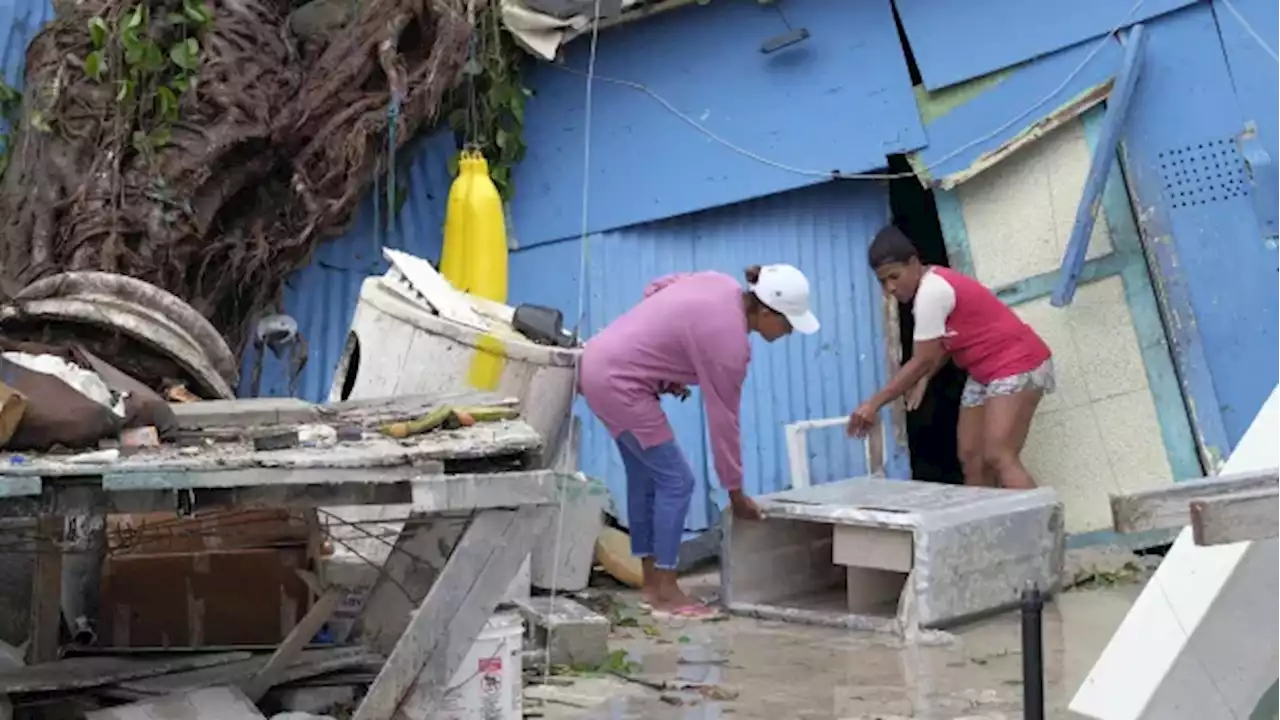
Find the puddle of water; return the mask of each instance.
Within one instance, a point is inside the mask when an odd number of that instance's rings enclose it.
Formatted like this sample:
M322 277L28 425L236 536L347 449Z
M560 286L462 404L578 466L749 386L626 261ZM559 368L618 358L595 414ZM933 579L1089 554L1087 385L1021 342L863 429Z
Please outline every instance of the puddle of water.
M613 679L627 688L607 690L599 706L589 710L547 709L546 720L711 720L728 717L737 720L908 720L1012 720L1022 717L1020 627L1016 612L957 630L957 641L946 647L907 646L890 636L737 618L717 623L688 623L682 626L659 625L646 633L633 631L615 641L641 668L642 680L698 686L687 689L656 691ZM1137 595L1140 585L1066 593L1045 609L1045 646L1048 718L1066 719L1066 704Z

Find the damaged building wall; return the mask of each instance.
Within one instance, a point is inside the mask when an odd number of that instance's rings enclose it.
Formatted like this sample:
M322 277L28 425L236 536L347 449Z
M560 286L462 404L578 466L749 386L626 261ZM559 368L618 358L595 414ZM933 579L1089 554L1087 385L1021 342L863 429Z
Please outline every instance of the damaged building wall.
M1179 394L1141 249L1119 174L1113 171L1104 215L1094 228L1086 270L1087 278L1071 307L1059 309L1049 306L1049 294L1069 236L1090 161L1091 141L1103 111L1096 108L1081 118L1074 118L1026 148L951 191L940 191L940 212L951 258L967 258L964 270L992 289L1044 338L1053 350L1058 389L1041 403L1022 457L1038 482L1055 488L1066 505L1067 532L1079 536L1111 527L1107 498L1111 493L1131 492L1201 475L1184 407Z

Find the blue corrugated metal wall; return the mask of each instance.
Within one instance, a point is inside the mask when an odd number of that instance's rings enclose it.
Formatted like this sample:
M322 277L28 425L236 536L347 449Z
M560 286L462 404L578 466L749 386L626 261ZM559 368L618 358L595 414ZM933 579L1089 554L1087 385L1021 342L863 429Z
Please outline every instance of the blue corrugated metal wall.
M776 5L737 0L690 5L605 32L599 40L593 93L590 232L608 231L823 182L832 169L856 173L883 167L885 154L919 149L925 141L889 0L792 0ZM534 95L527 107L524 131L529 154L513 175L518 188L512 207L513 225L523 247L580 235L587 42L578 41L565 48L565 68L536 62L526 76ZM760 52L761 43L788 30L788 24L812 33L805 42L770 54ZM734 151L683 119L673 109L729 142L778 162L818 174L801 174Z
M25 68L25 58L27 46L41 28L55 16L53 8L49 0L0 0L0 80L14 89L21 90L23 85L23 75ZM0 130L7 130L3 125L4 121L0 118Z
M849 411L857 399L869 396L885 379L883 308L878 287L865 264L867 242L889 217L887 188L882 183L830 183L654 223L591 236L588 245L588 333L597 330L639 301L646 283L668 272L710 268L739 276L746 265L786 261L804 269L814 286L816 310L825 326L817 336L789 338L772 345L754 339L753 361L743 399L742 426L747 491L753 494L777 491L790 486L782 426L796 420L841 416ZM577 313L577 276L582 246L575 240L520 251L512 256L512 277L541 278L535 293L513 292L514 299L559 306L570 318ZM714 511L708 500L723 503L708 454L700 399L697 394L684 404L670 399L665 403L681 445L702 479L688 522L688 530L705 529ZM853 477L866 472L862 446L833 431L810 437L811 474L815 483ZM618 505L625 496L624 474L616 449L601 426L586 414L582 464L584 471L606 480ZM899 477L909 474L904 448L895 448L888 459L889 473Z
M453 133L443 132L414 141L400 154L405 160L398 175L406 186L407 197L392 233L383 224L381 238L375 236L372 192L365 198L349 231L343 236L318 247L309 265L291 275L286 282L283 311L295 318L308 345L308 363L292 385L287 363L266 352L262 362L259 396L296 396L314 402L327 401L334 371L343 351L362 282L369 276L385 273L380 244L437 261L442 243L442 229L448 190L451 183L447 161L457 151ZM251 383L257 355L250 347L244 354L239 395L251 395Z

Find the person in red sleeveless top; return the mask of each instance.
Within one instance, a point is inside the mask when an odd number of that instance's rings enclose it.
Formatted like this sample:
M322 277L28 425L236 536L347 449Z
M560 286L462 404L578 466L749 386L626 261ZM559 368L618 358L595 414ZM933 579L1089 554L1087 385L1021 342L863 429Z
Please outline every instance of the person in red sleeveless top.
M957 434L959 453L966 484L1018 489L1032 489L1036 485L1019 458L1028 434L1032 418L1043 395L1053 392L1055 383L1051 352L1046 343L990 290L975 280L946 267L923 265L911 240L893 225L880 230L868 250L869 262L886 293L904 304L911 303L914 320L912 357L879 392L858 407L849 417L848 434L862 438L875 424L879 408L907 393L907 409L916 408L931 376L950 358L970 375L962 394Z

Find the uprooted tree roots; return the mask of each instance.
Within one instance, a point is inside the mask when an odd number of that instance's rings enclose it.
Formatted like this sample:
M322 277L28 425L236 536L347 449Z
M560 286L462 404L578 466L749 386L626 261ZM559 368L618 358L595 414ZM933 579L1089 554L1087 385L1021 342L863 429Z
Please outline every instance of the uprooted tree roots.
M35 38L28 50L21 125L13 139L11 162L0 186L0 270L7 287L18 287L49 274L70 270L101 270L141 278L186 299L239 349L255 316L276 301L284 276L306 262L316 243L343 233L374 174L386 171L389 122L394 118L397 145L437 118L444 95L459 79L472 29L465 0L357 0L352 18L317 47L298 49L288 27L284 0L118 0L87 0L60 5L58 18ZM400 100L398 113L389 112L394 96Z

